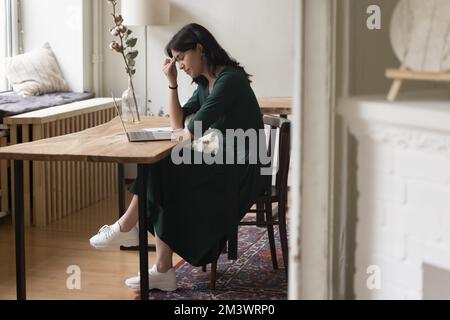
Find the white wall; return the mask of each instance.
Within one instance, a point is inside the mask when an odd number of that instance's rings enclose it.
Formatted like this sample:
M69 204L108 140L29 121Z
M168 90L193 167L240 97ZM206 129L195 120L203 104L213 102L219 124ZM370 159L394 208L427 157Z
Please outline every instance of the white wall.
M57 58L63 73L72 91L81 91L89 89L89 84L85 83L84 52L90 41L84 41L87 35L83 33L83 0L22 0L23 34L23 43L25 52L38 48L45 42L49 42Z
M292 96L293 83L293 49L294 13L293 8L294 0L250 0L242 1L238 0L218 1L199 0L193 1L171 0L171 23L167 26L148 26L148 91L149 97L152 101L151 107L153 112L158 112L162 106L166 111L168 91L166 79L161 70L163 61L165 57L164 47L173 35L184 25L191 22L195 22L203 25L210 30L223 47L246 68L247 72L254 75L252 85L257 96ZM126 87L126 79L123 62L118 54L105 49L104 80L104 91L106 95L112 90L117 94L121 93ZM132 27L140 42L136 79L139 97L144 98L144 87L143 58L144 54L143 27ZM182 103L189 98L194 89L189 77L182 73L179 78L180 90L180 99ZM110 5L104 4L104 46L106 49L113 38L108 31L112 24Z

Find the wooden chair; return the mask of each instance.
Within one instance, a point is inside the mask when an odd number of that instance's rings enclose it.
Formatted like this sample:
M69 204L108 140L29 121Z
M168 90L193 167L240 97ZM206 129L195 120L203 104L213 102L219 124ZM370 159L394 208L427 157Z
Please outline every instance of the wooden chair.
M263 120L265 125L267 125L278 133L278 169L275 184L271 186L270 194L261 195L256 201L256 209L250 209L247 213L256 213L256 220L250 221L241 221L239 225L251 225L267 228L272 260L273 268L278 270L278 264L276 255L276 251L274 235L274 225L278 225L282 252L286 275L288 268L288 247L286 218L288 187L287 185L290 159L290 121L284 118L270 115L264 115ZM215 290L217 270L217 260L211 264L210 286L211 290ZM274 165L274 155L271 154L271 145L273 130L271 130L269 137L268 155L271 159ZM272 208L273 203L277 204L276 208ZM206 272L206 266L203 266L203 271Z

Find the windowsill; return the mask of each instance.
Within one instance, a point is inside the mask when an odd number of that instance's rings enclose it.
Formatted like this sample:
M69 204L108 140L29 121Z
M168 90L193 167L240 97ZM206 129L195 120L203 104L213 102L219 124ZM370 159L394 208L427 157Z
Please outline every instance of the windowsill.
M12 94L15 92L12 90L8 91L0 91L0 95L5 95Z

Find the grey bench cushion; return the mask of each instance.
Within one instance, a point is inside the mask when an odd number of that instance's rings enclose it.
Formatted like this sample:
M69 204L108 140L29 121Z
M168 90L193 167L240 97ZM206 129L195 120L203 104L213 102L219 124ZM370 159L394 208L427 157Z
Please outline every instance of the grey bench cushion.
M89 99L95 97L95 93L87 92L82 93L76 92L58 92L54 93L51 93L38 96L31 96L23 97L14 93L0 94L0 119L6 117L55 106L66 104L77 101Z

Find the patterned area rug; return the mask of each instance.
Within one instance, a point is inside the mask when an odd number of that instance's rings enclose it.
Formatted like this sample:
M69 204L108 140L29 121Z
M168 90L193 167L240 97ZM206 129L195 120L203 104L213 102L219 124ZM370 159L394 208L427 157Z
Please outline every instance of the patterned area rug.
M209 288L210 265L206 273L199 267L194 267L182 260L176 267L176 271L179 287L176 291L167 293L156 290L150 291L150 300L157 300L272 300L282 300L287 299L287 283L279 240L278 230L275 226L275 234L278 264L281 268L275 271L272 265L268 238L266 229L252 226L240 226L239 231L239 239L238 260L232 261L227 259L227 254L222 254L218 263L216 289L212 292Z

